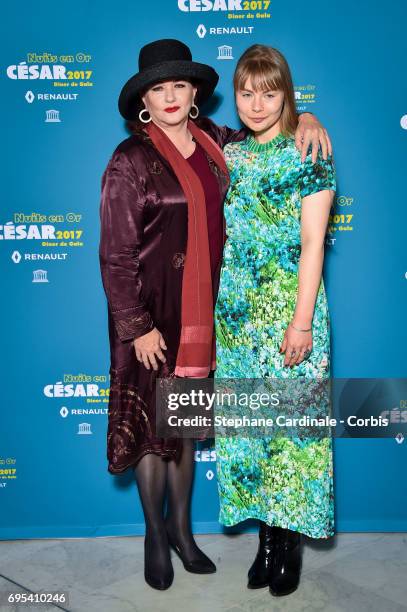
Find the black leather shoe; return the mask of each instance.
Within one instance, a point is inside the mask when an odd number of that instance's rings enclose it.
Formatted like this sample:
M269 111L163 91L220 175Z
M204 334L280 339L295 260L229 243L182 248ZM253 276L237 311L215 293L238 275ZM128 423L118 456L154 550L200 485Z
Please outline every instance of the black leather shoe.
M267 587L269 584L274 555L273 546L274 548L274 533L276 528L268 526L265 522L260 521L259 538L259 545L256 557L248 573L248 582L247 587L253 589Z
M177 543L175 539L167 532L168 540L169 544L179 557L182 562L185 569L187 571L198 574L204 574L215 573L217 569L216 566L202 550L198 549L199 554L199 558L188 560L184 554L181 547Z
M166 590L171 586L174 577L174 573L169 551L168 548L168 558L160 564L158 564L153 551L151 542L146 537L145 542L145 552L144 573L145 581L153 588L160 590Z
M270 577L270 593L275 596L280 596L287 595L295 591L299 585L302 562L302 541L300 533L292 530L280 528L277 528L274 545L274 561Z

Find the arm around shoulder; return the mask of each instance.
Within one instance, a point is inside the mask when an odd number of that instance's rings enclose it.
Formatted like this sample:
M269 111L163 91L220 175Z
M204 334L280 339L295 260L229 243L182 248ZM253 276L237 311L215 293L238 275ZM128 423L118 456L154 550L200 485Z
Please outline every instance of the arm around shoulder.
M312 194L325 190L336 191L336 174L332 156L331 153L325 160L323 156L319 149L315 163L313 163L311 153L309 153L301 167L301 170L299 176L299 189L301 197L305 197Z

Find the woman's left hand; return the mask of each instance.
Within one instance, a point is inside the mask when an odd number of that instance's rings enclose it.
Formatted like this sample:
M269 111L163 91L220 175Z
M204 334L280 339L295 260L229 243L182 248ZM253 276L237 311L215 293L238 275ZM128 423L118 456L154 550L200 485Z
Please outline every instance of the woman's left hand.
M284 366L288 366L292 367L299 364L307 357L308 357L312 349L312 331L307 332L297 331L290 324L286 330L283 341L280 348L280 353L285 353Z
M332 145L326 130L314 115L310 113L302 113L299 118L298 126L295 133L295 140L296 146L301 153L301 161L303 162L306 158L310 144L312 144L312 162L315 163L317 157L319 146L321 146L323 159L326 159L328 155L332 155Z

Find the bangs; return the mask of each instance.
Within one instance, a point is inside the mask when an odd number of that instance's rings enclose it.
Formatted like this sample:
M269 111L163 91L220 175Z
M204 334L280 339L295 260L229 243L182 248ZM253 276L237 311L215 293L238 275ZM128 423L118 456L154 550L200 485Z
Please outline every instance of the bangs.
M245 89L248 80L250 79L252 87L254 91L272 91L284 89L280 70L278 68L275 64L269 61L261 60L247 61L240 67L237 70L234 77L234 87L236 91Z

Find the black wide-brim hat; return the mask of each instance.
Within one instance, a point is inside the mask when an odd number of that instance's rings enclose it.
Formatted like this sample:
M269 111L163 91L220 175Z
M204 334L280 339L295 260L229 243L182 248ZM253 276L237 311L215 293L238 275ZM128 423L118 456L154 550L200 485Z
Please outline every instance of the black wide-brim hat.
M140 95L157 82L173 79L192 80L198 84L198 94L195 102L201 104L211 97L218 82L219 77L215 70L208 65L192 61L192 53L186 44L174 39L161 39L145 45L139 52L139 72L130 78L123 87L118 100L119 112L127 120L135 120L142 107Z

